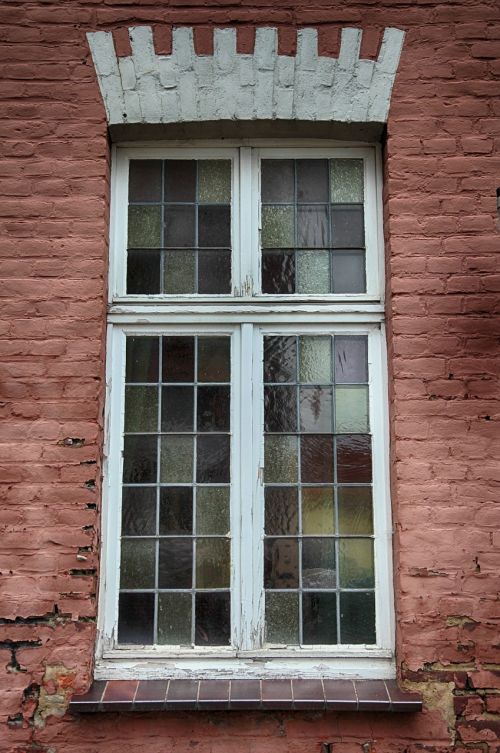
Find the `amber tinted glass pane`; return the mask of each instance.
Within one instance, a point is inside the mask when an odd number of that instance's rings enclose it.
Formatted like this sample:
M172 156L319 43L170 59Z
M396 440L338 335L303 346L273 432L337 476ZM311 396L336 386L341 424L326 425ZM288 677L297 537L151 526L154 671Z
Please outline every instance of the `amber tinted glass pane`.
M162 195L162 188L161 184L162 174L162 163L158 160L131 160L129 166L129 201L133 202L148 201L161 201Z
M342 336L335 336L335 379L337 383L364 383L368 381L367 353L367 338L363 336L346 337Z
M263 160L261 164L261 194L263 203L290 203L294 201L294 160Z
M265 531L266 535L295 535L298 531L298 496L296 487L267 487L265 490Z
M299 594L293 593L267 592L265 598L266 640L269 643L273 643L289 645L297 645L299 642Z
M364 534L369 535L373 533L372 507L372 493L370 487L339 487L338 492L338 500L339 534Z
M212 247L216 248L225 247L230 247L231 243L231 231L230 206L200 206L198 209L198 245L201 247Z
M197 429L200 432L213 431L229 431L230 421L230 390L229 386L203 386L197 388Z
M186 646L191 644L192 599L191 594L185 593L160 593L158 597L158 643L166 645L182 645Z
M337 450L337 479L339 483L370 483L372 478L371 459L371 440L370 436L362 435L339 435L336 440Z
M375 618L375 597L373 592L364 593L342 592L340 598L341 643L345 644L376 644Z
M299 381L307 383L323 384L332 382L331 351L331 337L327 336L303 336L299 338L300 350Z
M197 436L197 483L228 483L230 480L230 438L226 435L206 434Z
M336 608L336 593L319 593L305 593L302 595L303 615L303 643L307 645L323 644L326 645L337 643Z
M196 588L200 589L221 588L229 588L230 584L230 543L228 539L218 538L196 538Z
M170 202L194 202L196 198L196 160L167 160L165 163L165 201Z
M163 337L163 382L194 382L194 353L195 341L194 337Z
M152 645L154 638L153 632L154 628L154 603L155 597L153 593L121 593L119 599L118 640L119 644L141 644Z
M186 435L169 435L161 437L161 459L160 480L164 483L190 483L193 479L193 437Z
M148 205L135 205L129 206L128 215L128 248L156 248L161 246L161 207Z
M320 294L326 294L330 292L330 252L326 251L316 251L310 250L304 251L298 250L296 254L296 293L301 294L311 293Z
M262 206L262 248L289 248L294 247L295 243L294 216L294 208L286 206Z
M153 432L158 430L158 391L157 387L132 386L127 386L125 390L125 432Z
M190 534L193 532L193 515L192 488L188 487L162 487L160 490L160 506L159 529L159 535Z
M162 410L161 427L163 432L188 431L193 431L194 415L194 391L193 387L174 386L172 387L162 387Z
M141 250L139 251L128 251L127 256L127 294L155 294L160 293L160 285L161 251L154 251Z
M278 589L297 588L299 584L298 539L275 539L269 538L264 540L264 582L265 588Z
M328 232L328 206L315 206L302 205L297 208L297 247L302 248L324 248L329 245Z
M374 572L373 541L370 539L361 539L350 538L339 540L339 554L340 586L343 588L374 588Z
M156 531L156 489L149 487L124 487L122 497L122 535L153 535Z
M296 380L297 376L297 350L295 337L273 336L268 336L264 338L264 382L292 382Z
M328 161L324 159L297 159L296 164L297 194L297 199L298 203L321 202L325 203L329 201Z
M335 394L336 432L356 432L365 433L369 430L368 411L368 386L347 386L345 387L336 387Z
M196 491L196 532L198 535L203 534L218 534L225 535L229 533L230 527L230 509L229 505L230 491L228 487L211 487L198 487Z
M325 387L300 387L300 430L304 432L332 432L333 428L332 401L332 389Z
M331 192L331 201L334 203L359 203L363 202L364 195L363 186L364 180L363 169L363 160L359 159L331 159L330 164Z
M265 465L264 474L266 483L293 483L297 481L298 467L298 456L297 437L288 435L270 435L265 437Z
M195 246L195 232L196 228L195 207L188 205L167 205L165 208L164 219L165 223L164 242L165 247L175 248L178 247L191 247Z
M355 252L345 253L335 252L332 257L333 288L335 293L362 293L366 291L365 268L365 256L364 252Z
M155 578L155 541L148 539L135 538L133 539L122 539L121 546L120 583L120 588L127 589L154 588Z
M304 435L300 437L301 447L301 478L304 483L326 483L333 482L333 437L326 435Z
M126 352L126 382L158 382L159 378L158 368L159 360L159 337L127 337Z
M227 250L212 250L208 251L198 250L198 294L222 294L231 292L231 251Z
M205 203L230 204L231 198L231 162L228 160L200 160L198 163L198 202Z
M294 252L264 252L262 256L262 292L269 294L283 294L295 292L295 256Z
M334 497L333 487L302 487L302 532L304 535L311 534L333 534L335 531L335 520Z
M184 250L180 251L164 251L164 285L163 292L167 294L187 294L196 292L196 283L195 279L196 265L196 252L191 250Z
M336 588L335 544L335 539L324 537L322 538L304 538L302 542L302 584L305 589L327 589Z
M362 248L364 245L364 211L362 205L334 205L332 208L332 243L335 248Z
M157 472L157 436L126 436L124 440L123 463L123 481L126 483L133 483L137 484L148 483L155 483Z
M297 430L297 388L294 386L283 386L269 386L264 388L264 413L265 431L270 432L293 432Z
M230 643L230 592L216 592L214 593L197 593L195 604L195 644L201 646L226 645Z
M198 381L203 382L229 382L230 378L230 337L198 337Z
M159 545L159 557L158 582L159 588L184 589L190 589L192 586L192 560L193 540L190 538L177 538L161 539Z

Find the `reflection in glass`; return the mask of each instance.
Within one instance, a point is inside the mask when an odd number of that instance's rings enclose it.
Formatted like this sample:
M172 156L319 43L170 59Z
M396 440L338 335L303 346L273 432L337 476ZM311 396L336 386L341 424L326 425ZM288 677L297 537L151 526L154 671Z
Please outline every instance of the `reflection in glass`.
M202 386L197 388L197 429L200 432L213 431L229 431L230 419L230 386Z
M322 538L304 538L302 542L302 584L304 589L331 589L336 587L335 544L335 539L324 537Z
M298 541L294 538L266 538L264 542L264 582L265 588L276 589L298 588L299 582Z
M265 251L262 256L262 292L269 294L283 294L295 292L295 256L294 252L271 252Z
M295 337L277 336L266 336L264 339L264 382L292 382L296 380L297 370L297 350Z
M128 644L137 644L152 645L154 641L154 605L155 595L152 593L120 593L119 600L118 643L123 645Z
M266 535L295 535L298 531L298 496L296 487L266 487L265 492L265 531Z
M217 645L226 645L230 643L230 592L219 592L211 593L203 592L196 594L195 601L195 641L196 645L206 646Z
M336 619L337 613L335 593L323 593L303 593L302 598L303 620L303 644L308 645L315 645L322 644L327 645L337 643L337 626Z

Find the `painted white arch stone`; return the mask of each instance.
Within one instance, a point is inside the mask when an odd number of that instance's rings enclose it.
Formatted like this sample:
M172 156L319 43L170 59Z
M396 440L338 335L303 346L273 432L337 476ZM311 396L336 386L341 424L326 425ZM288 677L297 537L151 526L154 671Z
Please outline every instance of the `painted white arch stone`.
M214 55L197 55L194 50L193 31L190 27L173 28L172 55L157 55L154 49L152 28L147 25L129 28L132 56L117 58L111 32L98 31L87 34L109 125L129 123L173 123L228 120L291 120L386 123L388 115L391 94L404 39L404 32L394 28L385 29L378 59L374 61L359 58L362 29L342 28L339 58L318 56L317 29L307 28L297 31L297 56L277 55L277 28L257 28L253 55L236 53L236 30L231 28L214 29Z

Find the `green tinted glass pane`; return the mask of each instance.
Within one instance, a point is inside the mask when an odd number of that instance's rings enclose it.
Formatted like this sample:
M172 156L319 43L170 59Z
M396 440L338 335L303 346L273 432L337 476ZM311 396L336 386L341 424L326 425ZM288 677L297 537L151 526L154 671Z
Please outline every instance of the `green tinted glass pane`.
M307 383L330 383L332 379L331 352L331 337L327 336L303 336L299 338L300 350L299 381Z
M122 539L121 548L120 589L126 589L153 588L155 584L155 543L153 540L136 538L134 539Z
M330 162L330 176L331 198L332 203L350 203L363 202L364 195L363 186L364 181L363 170L363 160L359 159L332 159Z
M129 206L128 213L128 248L155 248L161 246L161 206L138 206Z
M192 598L190 593L160 593L158 596L158 643L170 645L191 645Z
M336 387L335 392L335 430L339 433L365 433L369 431L368 412L368 387L362 386L351 386L347 387Z
M371 535L373 531L372 506L372 492L370 487L339 487L338 492L338 500L339 534L346 534Z
M269 435L265 437L265 467L264 474L266 483L277 483L296 482L298 477L297 437L290 435Z
M264 206L262 209L262 248L293 248L295 244L294 219L294 207L272 206Z
M341 539L339 542L339 556L340 584L341 588L374 588L374 566L373 543L372 539Z
M311 534L335 534L335 528L334 494L332 488L324 487L302 487L302 532L304 535Z
M155 432L158 428L158 389L155 387L131 386L127 386L125 390L125 432Z
M230 492L228 487L197 487L196 494L196 532L198 535L203 534L219 534L226 535L230 529L230 508L229 504Z
M190 483L193 479L193 436L188 436L173 435L161 437L161 467L160 478L161 482L172 483Z
M296 258L296 293L313 293L322 294L330 292L330 255L328 251L297 251Z
M265 601L266 639L268 643L295 645L299 644L299 611L298 594L294 593L266 592Z
M230 204L231 200L231 160L200 160L198 163L198 201L201 203L211 203Z
M164 254L164 288L163 292L167 294L187 294L196 292L195 283L195 272L196 266L195 251L189 250L181 251L166 251Z
M205 588L229 588L230 584L230 540L226 538L196 538L196 588L200 589Z
M340 602L341 644L376 644L375 608L375 597L373 592L344 592L340 594Z

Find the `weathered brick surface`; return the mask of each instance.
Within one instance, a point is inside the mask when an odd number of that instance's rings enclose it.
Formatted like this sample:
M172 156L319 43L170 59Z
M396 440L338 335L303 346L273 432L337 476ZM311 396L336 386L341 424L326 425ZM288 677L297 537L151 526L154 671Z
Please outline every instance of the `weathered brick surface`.
M2 506L0 641L0 751L90 753L132 750L214 753L319 753L324 741L343 753L415 753L419 751L489 753L500 750L500 637L498 495L500 449L499 434L500 244L494 194L500 179L500 7L497 0L338 0L280 0L164 0L76 0L70 2L4 0L0 8L0 194L0 275L2 279L0 335L0 491ZM394 89L385 148L385 214L390 361L392 478L398 666L403 681L424 693L425 713L409 718L369 714L181 714L73 718L63 714L69 693L88 686L93 656L101 465L109 159L104 112L85 40L85 31L114 29L120 55L129 52L123 28L132 23L156 24L156 52L169 53L172 24L196 25L196 49L210 53L212 25L236 25L239 51L252 50L255 26L279 25L281 54L294 54L296 27L316 25L322 54L337 54L340 26L357 25L367 30L362 54L375 58L382 28L395 25L408 31Z

